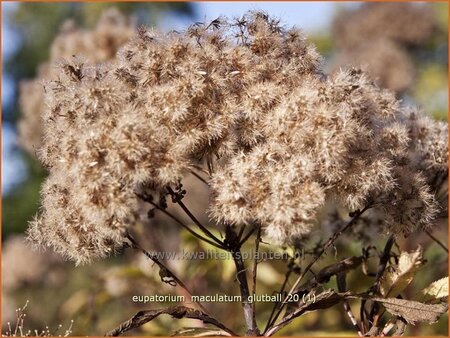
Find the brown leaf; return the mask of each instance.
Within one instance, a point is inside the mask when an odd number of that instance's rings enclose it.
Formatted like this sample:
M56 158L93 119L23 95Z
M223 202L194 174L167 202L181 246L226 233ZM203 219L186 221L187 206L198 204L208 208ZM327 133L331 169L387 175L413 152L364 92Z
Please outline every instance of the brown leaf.
M308 283L304 288L306 289L310 289L320 284L328 282L332 276L336 275L339 273L345 273L350 270L354 269L361 264L362 260L362 256L352 256L354 257L349 257L337 263L329 265L321 269Z
M369 298L372 300L381 303L386 309L389 312L393 315L402 317L404 319L409 323L413 324L418 321L421 322L433 323L437 321L441 315L445 313L448 309L448 304L426 304L415 301L393 298L378 298Z
M389 268L391 269L386 271L381 280L380 289L381 294L385 297L396 297L410 284L413 279L416 272L424 263L423 256L423 249L419 246L417 250L411 253L405 252L401 252L398 264Z
M303 292L307 292L321 284L328 282L333 276L341 273L344 274L360 265L362 261L362 256L352 256L354 257L349 257L337 263L332 264L324 267L309 280L296 291L296 294L300 294ZM291 302L287 307L287 313L289 314L296 310L299 304Z
M227 332L232 335L236 336L236 334L221 323L216 320L203 312L195 309L182 306L174 306L164 309L159 309L143 311L140 311L130 319L124 322L114 329L104 335L107 336L118 336L129 330L139 327L149 322L155 318L162 314L167 314L173 317L178 319L185 318L197 319L203 321L204 323L211 324Z
M215 336L213 337L222 336L232 336L228 333L223 330L211 328L194 327L190 328L191 327L187 328L184 328L180 330L179 330L172 336L178 336L199 337L208 337Z
M281 329L291 321L307 312L315 311L321 309L325 309L335 305L341 301L346 295L345 293L337 294L333 289L329 289L315 296L314 302L299 303L302 304L294 311L288 315L283 318L279 323L271 327L264 335L266 336L270 336Z
M448 282L449 284L448 276L432 283L427 287L419 292L416 296L416 300L425 303L436 303L443 299L448 298Z

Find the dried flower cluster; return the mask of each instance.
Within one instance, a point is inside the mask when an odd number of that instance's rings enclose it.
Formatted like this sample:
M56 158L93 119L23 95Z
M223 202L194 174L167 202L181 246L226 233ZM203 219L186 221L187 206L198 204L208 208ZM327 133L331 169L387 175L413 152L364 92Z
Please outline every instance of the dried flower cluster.
M114 58L118 49L133 36L135 29L133 21L125 17L115 9L109 9L102 14L94 30L90 31L78 28L73 21L69 20L63 24L61 31L54 41L51 47L49 61L39 66L37 79L23 81L20 86L20 104L22 116L18 126L19 132L19 141L22 147L33 156L40 147L42 142L42 136L41 116L44 109L44 95L42 82L48 78L58 76L58 71L53 65L59 61L72 58L73 55L77 55L94 64L98 64Z
M369 204L383 212L387 229L406 233L428 226L439 208L434 192L437 177L445 176L447 171L447 127L415 112L402 108L391 93L380 89L359 70L340 71L328 78L321 73L319 55L298 29L286 29L263 13L252 12L237 20L218 19L208 24L197 24L182 32L161 33L141 28L134 38L119 51L117 59L99 68L76 58L60 64L57 78L46 84L46 108L44 114L44 141L38 155L51 172L42 190L42 210L29 227L29 237L38 243L49 246L79 263L107 255L123 245L123 235L135 221L138 210L137 192L164 196L165 186L176 187L188 172L207 164L212 197L209 209L212 219L219 223L236 224L249 223L261 225L272 240L285 243L311 230L317 213L327 200L339 199L351 210L362 208Z
M334 61L334 69L344 66L353 65L358 67L362 66L366 67L371 76L378 81L381 86L397 92L404 92L413 82L415 71L414 64L410 54L411 48L417 47L425 43L437 26L437 21L430 7L422 4L402 3L367 3L354 10L346 10L339 14L333 25L333 39L339 51Z

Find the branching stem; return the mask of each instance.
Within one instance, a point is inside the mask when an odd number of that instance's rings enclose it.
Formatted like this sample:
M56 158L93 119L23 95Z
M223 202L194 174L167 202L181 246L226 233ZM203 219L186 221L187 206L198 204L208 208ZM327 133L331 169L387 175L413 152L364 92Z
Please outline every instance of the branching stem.
M191 174L194 176L199 180L208 186L209 186L208 182L202 177L194 171L192 170L190 170Z
M162 208L151 200L142 195L136 195L146 202L150 204L160 211L173 220L188 231L190 233L197 238L217 248L223 249L223 246L219 245L212 241L204 237L197 233L184 223L177 217L171 213L166 210Z
M183 289L192 297L192 293L182 281L169 269L160 261L156 255L153 255L141 247L133 237L129 234L127 234L126 237L130 241L133 248L138 250L142 252L142 253L156 264L157 264L159 268L163 270L167 275L173 279L176 283L178 285ZM200 302L196 302L196 303L200 308L203 312L208 313L208 312Z
M253 227L243 238L239 243L239 246L242 246L251 236L257 229L256 227Z
M295 282L286 296L284 300L272 321L272 325L275 323L281 313L289 298L295 291L299 285L301 281L306 274L311 268L319 259L329 247L333 245L337 238L348 229L353 226L362 214L372 206L368 205L364 209L355 211L351 220L345 225L331 236L327 242L325 243L320 251L316 256L307 266L302 272Z
M259 248L261 237L261 229L262 228L258 227L257 234L255 241L255 254L253 267L252 274L252 281L253 285L252 292L254 298L256 291L257 268L259 261ZM254 300L252 304L253 306L253 320L256 324L256 303Z
M230 225L227 225L226 230L226 235L225 242L233 258L236 267L237 275L236 275L239 286L242 299L242 305L244 313L244 318L246 323L247 329L246 335L250 336L259 336L259 329L257 328L253 305L249 301L250 294L249 287L246 274L246 269L242 257L240 246L239 238Z
M425 230L425 233L433 240L442 248L448 253L449 251L447 247L438 239L434 236L427 230Z
M176 202L189 217L200 229L204 234L213 240L217 243L222 247L223 247L223 242L215 236L204 226L198 220L186 206L180 199L177 199ZM172 197L177 195L176 194L172 188L168 186L167 190Z
M279 305L279 302L275 302L268 320L266 326L264 330L265 333L273 323L273 317ZM283 294L290 276L292 273L292 266L289 266L289 268L285 275L285 278L280 290L278 293L281 294Z

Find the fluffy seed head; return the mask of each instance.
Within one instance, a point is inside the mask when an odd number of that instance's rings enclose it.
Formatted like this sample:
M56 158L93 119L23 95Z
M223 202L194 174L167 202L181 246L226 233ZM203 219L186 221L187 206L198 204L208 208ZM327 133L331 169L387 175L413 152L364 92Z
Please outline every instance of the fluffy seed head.
M342 70L327 78L320 70L320 57L298 29L285 29L275 20L262 13L252 12L237 20L218 19L209 24L198 24L183 32L161 33L143 28L119 51L117 59L99 68L77 57L59 64L58 76L47 84L44 137L39 156L51 173L42 190L42 209L29 230L31 239L50 246L79 263L108 255L120 247L139 210L138 195L143 193L159 195L169 185L175 186L191 171L206 164L210 174L211 202L208 208L212 219L220 223L235 224L258 224L276 242L290 242L310 232L322 207L330 200L339 200L352 211L371 205L384 215L386 228L406 232L424 227L433 219L439 206L434 196L433 175L442 175L446 166L446 127L401 107L391 92L379 89L363 72L356 69Z

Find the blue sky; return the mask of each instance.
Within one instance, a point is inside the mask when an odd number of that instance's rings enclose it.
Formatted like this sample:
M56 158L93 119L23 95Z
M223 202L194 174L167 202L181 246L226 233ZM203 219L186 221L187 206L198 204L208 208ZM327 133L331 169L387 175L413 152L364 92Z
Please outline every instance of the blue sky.
M194 2L195 10L199 20L211 20L216 18L221 15L229 17L240 16L249 10L262 10L274 16L279 17L286 25L296 25L308 32L312 32L323 29L328 27L335 11L338 6L348 6L353 4L351 3L321 2L317 1L305 2L285 2L281 1L273 2L211 2ZM162 26L169 29L183 29L191 23L189 19L181 19L178 17L170 17L163 22Z
M280 2L202 2L196 3L198 12L200 17L214 18L220 15L231 16L239 16L249 10L263 10L274 16L279 17L285 24L292 25L296 25L307 31L312 31L324 28L328 25L336 7L337 3L327 2Z

